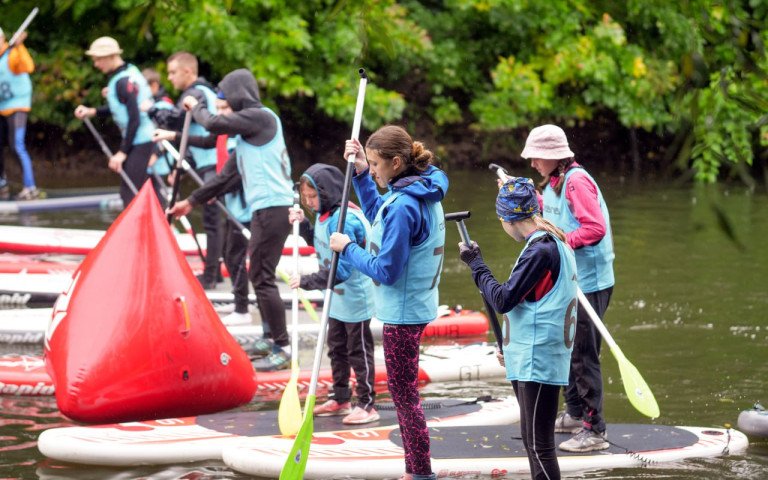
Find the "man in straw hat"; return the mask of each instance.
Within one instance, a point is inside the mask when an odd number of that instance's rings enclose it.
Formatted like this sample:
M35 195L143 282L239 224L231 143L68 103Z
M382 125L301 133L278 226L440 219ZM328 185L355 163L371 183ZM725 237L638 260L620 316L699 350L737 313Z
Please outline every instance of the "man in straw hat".
M3 31L0 28L0 199L10 199L10 191L5 174L2 142L7 142L9 146L16 154L22 167L23 177L23 188L15 198L19 200L31 200L40 197L40 191L36 188L31 159L26 149L25 138L27 119L31 109L32 89L30 74L34 71L35 65L23 42L27 35L24 31L13 45L8 45Z
M85 53L92 58L94 66L109 77L106 93L107 105L96 108L79 105L74 113L77 118L82 119L94 116L106 116L111 114L114 122L118 125L123 139L118 150L109 160L109 168L117 172L124 170L137 189L148 179L147 166L153 149L152 136L154 127L146 113L140 111L139 106L142 101L151 97L151 91L144 77L137 67L124 61L121 56L122 50L116 40L110 37L100 37L94 41ZM125 206L131 201L134 195L129 186L122 181L120 193Z

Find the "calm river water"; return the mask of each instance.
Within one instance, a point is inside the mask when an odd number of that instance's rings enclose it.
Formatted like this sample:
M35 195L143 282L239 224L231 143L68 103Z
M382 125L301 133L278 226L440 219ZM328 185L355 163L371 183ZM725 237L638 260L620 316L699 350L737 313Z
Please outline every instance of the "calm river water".
M599 178L611 212L616 252L616 285L605 323L629 360L639 369L655 394L662 411L655 424L723 427L726 423L735 426L739 412L768 397L768 248L768 199L765 194L751 195L740 189L679 187L648 183L630 186ZM246 478L213 461L201 464L125 469L73 466L47 460L36 450L36 439L42 429L70 424L58 414L54 400L0 397L0 478L50 479L209 478ZM471 237L480 244L484 257L498 278L506 278L521 247L503 233L494 213L495 179L487 170L450 172L451 190L444 204L445 211L472 210L472 218L466 222ZM746 454L647 468L585 473L571 478L768 479L768 443L753 439ZM447 253L441 288L441 302L479 310L483 306L466 267L458 260L456 227L448 225ZM606 382L605 417L614 423L646 423L650 420L637 413L626 400L616 362L607 349L603 353L604 377ZM106 228L115 214L98 212L62 212L58 213L0 217L0 223L78 228ZM430 384L423 393L429 396L451 396L508 395L512 388L504 383ZM254 402L247 409L277 408L276 403Z

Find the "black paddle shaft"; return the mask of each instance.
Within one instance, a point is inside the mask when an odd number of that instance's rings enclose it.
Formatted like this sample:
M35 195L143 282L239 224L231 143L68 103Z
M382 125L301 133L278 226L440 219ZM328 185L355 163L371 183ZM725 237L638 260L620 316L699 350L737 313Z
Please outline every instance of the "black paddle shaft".
M179 157L174 168L175 175L173 188L171 197L169 201L169 208L173 207L178 197L180 189L182 169L182 162L186 154L188 142L190 125L191 125L192 115L191 111L187 111L185 114L179 151ZM167 220L170 225L173 215L171 214L167 214Z
M471 240L463 220L470 218L472 212L466 211L450 213L445 215L445 221L456 221L459 233L459 234L463 243L467 245L471 245ZM497 343L499 349L502 350L502 342L503 336L500 325L497 318L495 309L490 304L481 291L480 294L487 312Z

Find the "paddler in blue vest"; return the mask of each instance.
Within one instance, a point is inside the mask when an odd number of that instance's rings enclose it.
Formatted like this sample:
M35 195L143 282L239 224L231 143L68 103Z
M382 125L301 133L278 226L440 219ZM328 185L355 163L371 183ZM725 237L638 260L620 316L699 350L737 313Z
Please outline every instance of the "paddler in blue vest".
M375 379L374 344L370 323L374 309L372 279L353 268L346 260L340 260L337 269L328 323L327 342L333 380L333 389L327 401L315 407L313 412L315 416L343 416L342 424L365 424L377 421L380 417L374 406L375 395L374 386ZM320 271L310 275L292 277L290 287L308 290L324 290L327 286L332 252L330 248L330 236L338 227L344 180L344 174L335 166L319 163L309 167L300 178L301 203L314 213L313 243L320 261ZM349 204L344 227L344 231L353 242L364 249L370 246L371 226L358 206ZM350 369L355 371L357 401L353 409L351 404ZM291 223L304 220L303 210L291 210L290 219Z
M29 112L31 111L32 87L30 76L35 67L33 60L23 43L28 33L23 32L14 45L8 45L3 30L0 28L0 199L5 200L10 199L10 190L5 174L5 166L2 145L7 141L9 146L16 154L22 169L23 189L14 197L18 200L32 200L40 197L40 192L36 187L32 163L25 144L26 129Z
M234 299L234 311L222 318L222 322L229 326L249 324L253 321L249 311L249 297L248 276L246 262L248 240L236 225L227 219L224 228L224 237L222 256L230 277ZM238 138L225 135L210 134L206 136L188 136L189 145L207 148L216 148L217 156L216 172L220 173L226 163L235 150ZM236 183L239 188L223 195L223 202L227 209L245 228L249 228L251 216L250 209L246 203L241 181ZM172 141L177 140L178 132L156 128L153 137L154 142L160 142L164 140ZM218 115L227 115L233 112L221 92L217 92L216 109ZM214 176L208 183L213 184L219 180L219 176Z
M139 104L151 97L149 86L138 68L124 61L121 56L122 50L116 40L110 37L100 37L93 42L86 54L91 57L95 67L109 77L106 93L107 105L96 108L79 105L75 110L74 115L80 119L96 116L111 116L121 133L122 141L118 150L109 160L109 168L117 172L124 171L136 187L140 189L149 176L146 169L153 150L152 135L154 127L146 113L140 111ZM134 195L130 188L125 182L121 182L120 194L125 206L129 204Z
M233 112L225 115L213 115L191 95L185 99L185 108L190 108L196 121L211 133L237 136L235 151L217 176L170 209L169 213L179 216L187 214L194 206L202 204L217 196L235 191L242 185L251 218L251 237L248 247L250 261L249 276L254 289L269 348L268 355L254 363L257 371L268 371L289 368L291 355L289 338L286 327L285 307L276 284L276 270L286 240L292 228L288 220L289 210L293 203L293 183L291 179L291 166L279 117L261 103L257 83L251 72L245 69L238 69L226 75L219 84L219 90Z
M448 190L448 176L432 164L435 155L398 126L388 125L379 129L368 138L364 150L358 140L346 141L344 159L354 154L356 175L353 184L366 217L372 224L370 248L364 249L344 234L334 233L331 237L331 249L341 253L340 258L373 279L376 318L383 322L383 343L389 390L396 408L405 457L405 474L402 478L409 480L428 480L437 478L431 468L430 441L418 389L419 351L421 336L428 323L437 318L438 290L444 255L445 223L441 202ZM376 188L387 189L383 196Z
M461 258L472 270L473 279L494 310L505 313L506 318L500 363L506 368L506 378L511 381L520 406L522 440L527 453L532 478L538 480L560 480L560 472L556 454L554 430L561 388L568 384L570 362L576 326L577 297L576 292L576 263L572 249L567 245L564 232L542 218L533 181L527 178L509 179L502 185L496 200L496 213L505 232L515 240L526 243L505 283L499 283L484 262L478 244L473 241L471 245L459 244Z
M146 68L141 71L150 88L152 107L158 110L162 109L167 110L174 108L174 104L162 85L160 75L157 71L151 68ZM153 176L166 177L172 170L175 162L169 153L161 149L156 145L149 162L148 173ZM153 133L153 141L157 141L156 140ZM162 201L161 205L166 205Z
M190 96L194 98L212 114L216 114L216 94L211 84L198 74L199 65L197 57L189 52L180 51L171 55L167 61L168 78L175 89L181 92L174 108L169 109L147 102L142 106L148 113L150 117L160 128L178 132L179 139L183 127L185 112L183 105L184 99ZM206 251L204 272L197 277L205 289L214 289L220 277L220 262L223 241L220 212L215 204L206 204L203 208L202 222L206 235ZM217 159L215 145L201 147L190 143L189 152L191 157L190 162L195 170L204 182L215 176ZM193 120L190 126L189 136L204 137L210 134L201 124Z
M556 125L544 125L531 129L521 156L531 160L531 166L545 178L540 185L543 189L543 217L566 232L567 242L575 252L579 286L598 315L602 319L610 301L614 284L613 260L615 256L609 215L605 200L595 181L583 167L576 163L564 131ZM603 386L600 362L601 335L580 305L569 383L565 391L566 410L557 419L555 432L575 433L573 438L560 444L559 449L571 452L585 452L610 448L606 438L606 424L603 415Z

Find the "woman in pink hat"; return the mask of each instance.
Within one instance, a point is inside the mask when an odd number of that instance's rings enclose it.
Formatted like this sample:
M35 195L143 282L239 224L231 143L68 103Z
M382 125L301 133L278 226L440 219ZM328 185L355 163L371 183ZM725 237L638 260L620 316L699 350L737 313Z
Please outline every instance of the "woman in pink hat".
M575 159L563 129L554 125L544 125L535 128L530 132L521 156L531 160L531 166L545 178L541 184L543 217L562 229L566 234L567 242L575 252L579 286L601 319L608 306L614 285L613 262L614 256L612 235L608 210L600 190L595 181ZM599 356L601 344L601 336L585 311L580 305L568 385L565 390L566 410L557 417L555 432L575 434L573 438L560 444L561 451L584 452L607 449L606 425L603 416L603 386Z

